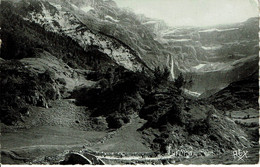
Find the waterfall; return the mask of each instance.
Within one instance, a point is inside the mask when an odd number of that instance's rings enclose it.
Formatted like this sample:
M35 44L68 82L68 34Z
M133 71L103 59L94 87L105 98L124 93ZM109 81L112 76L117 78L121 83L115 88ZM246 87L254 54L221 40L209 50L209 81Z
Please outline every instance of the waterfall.
M174 69L174 62L172 56L171 58L171 69L170 73L171 71L172 80L176 79L175 78Z
M170 61L169 63L170 59L169 61L170 57L170 54L169 56L168 54L166 62L166 66L169 67L170 65Z

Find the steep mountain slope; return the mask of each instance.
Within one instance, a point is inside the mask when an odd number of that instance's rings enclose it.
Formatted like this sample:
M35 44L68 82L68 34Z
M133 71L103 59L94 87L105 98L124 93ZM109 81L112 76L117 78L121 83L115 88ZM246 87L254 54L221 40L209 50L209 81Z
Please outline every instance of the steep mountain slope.
M209 101L218 109L223 111L240 109L244 109L253 108L257 110L259 109L258 99L259 93L259 89L258 80L259 74L260 73L256 72L255 73L248 77L239 81L231 83L229 86L209 97Z
M128 9L121 9L116 6L115 2L111 1L105 1L100 0L96 1L68 1L65 5L69 7L71 10L86 26L95 31L101 32L119 39L128 45L131 46L146 63L149 67L153 68L158 65L162 66L166 58L164 55L164 49L162 45L154 39L156 32L167 27L165 23L159 20L148 18L142 15L137 15Z
M102 39L101 43L90 40L88 36L90 31L104 38L115 38L123 42L135 50L135 54L142 58L149 67L153 68L156 66L163 66L167 57L161 44L154 39L155 35L155 30L159 31L161 29L167 27L165 23L159 20L152 19L134 14L132 11L118 8L113 1L105 1L101 0L95 1L87 0L89 1L66 1L52 0L48 1L42 0L26 0L16 4L19 12L19 8L27 19L35 21L36 23L45 24L45 28L54 32L60 31L79 40L87 40L84 45L93 42L97 45L102 47L107 54L116 55L113 57L118 57L118 53L110 53L109 49L111 45L110 43L108 48ZM69 31L70 27L78 27L78 31L84 32L83 37L80 35ZM39 10L30 11L34 4ZM52 11L52 14L47 13L50 7ZM78 20L72 23L65 20ZM118 52L126 54L127 50ZM95 35L90 38L96 38ZM45 4L44 8L41 4ZM55 9L57 14L55 17ZM64 16L65 12L68 16ZM60 24L61 28L56 24ZM37 15L38 11L40 15ZM148 59L145 55L148 55Z
M259 144L258 146L259 138L259 72L257 71L250 76L238 81L232 83L222 90L212 95L207 99L210 104L214 105L216 109L217 109L225 115L229 116L230 118L234 120L236 124L244 129L250 139L251 140L256 142L256 146L259 151Z
M25 2L17 3L17 8L19 12L22 12L24 19L41 25L48 31L66 35L70 37L87 51L89 46L93 47L94 46L101 52L111 57L117 64L121 65L130 70L136 71L141 69L143 65L140 59L139 60L134 51L126 45L125 45L120 41L102 34L97 33L93 32L82 23L73 13L69 12L71 9L64 8L59 4L53 4L46 1L38 1L30 0Z

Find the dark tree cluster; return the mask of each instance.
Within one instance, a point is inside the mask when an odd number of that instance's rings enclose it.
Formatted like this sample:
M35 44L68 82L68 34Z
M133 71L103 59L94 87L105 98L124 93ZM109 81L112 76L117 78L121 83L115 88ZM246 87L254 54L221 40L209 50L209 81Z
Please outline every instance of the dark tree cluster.
M48 107L50 100L55 100L60 98L59 88L55 85L59 84L53 78L54 74L47 70L43 73L39 75L35 73L30 71L26 68L18 61L6 61L5 63L1 63L0 66L1 73L0 74L0 89L1 89L0 93L1 99L0 98L1 122L8 124L13 124L22 118L21 116L28 114L28 108L30 105L44 107Z
M169 81L170 72L168 68L166 67L165 66L163 70L161 70L161 68L159 66L155 68L154 73L154 81L156 85L159 85L168 81Z

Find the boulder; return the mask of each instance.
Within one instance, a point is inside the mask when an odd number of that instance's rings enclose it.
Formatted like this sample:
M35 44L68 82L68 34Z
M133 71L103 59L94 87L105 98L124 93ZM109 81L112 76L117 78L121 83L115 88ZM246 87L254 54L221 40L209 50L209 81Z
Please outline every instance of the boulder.
M88 164L92 165L92 162L87 158L83 155L78 153L70 153L65 156L65 160L59 163L62 165L73 165L78 164L83 165Z
M78 164L83 165L87 164L92 165L105 165L105 164L102 160L98 159L95 155L88 153L87 154L86 152L82 154L78 153L70 153L65 156L65 160L59 163L62 165L73 165Z

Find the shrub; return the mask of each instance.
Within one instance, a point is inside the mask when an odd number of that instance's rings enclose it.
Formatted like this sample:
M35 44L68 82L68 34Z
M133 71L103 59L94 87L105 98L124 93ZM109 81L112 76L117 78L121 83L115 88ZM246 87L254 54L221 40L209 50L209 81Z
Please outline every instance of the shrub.
M175 103L174 102L170 110L170 112L169 110L167 114L166 114L168 118L169 123L173 125L174 124L181 124L182 122L181 114L181 110L180 106L179 106Z
M169 80L170 72L168 68L166 67L164 67L164 70L161 70L159 66L155 68L154 73L154 80L157 87L159 84L167 82Z
M116 129L122 127L125 123L123 119L118 115L111 115L107 117L106 122L107 120L108 126L109 128Z
M1 122L7 125L14 125L15 123L16 122L20 120L21 120L21 114L16 110L11 107L1 106L0 107L0 112Z
M209 128L209 126L206 120L202 119L198 120L193 120L193 121L188 123L186 126L186 128L189 134L193 134L202 135L207 133Z
M185 84L186 82L185 81L182 73L180 73L178 77L174 80L174 84L177 89L178 89L182 88Z

